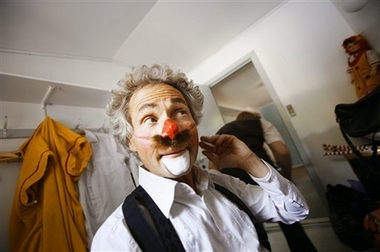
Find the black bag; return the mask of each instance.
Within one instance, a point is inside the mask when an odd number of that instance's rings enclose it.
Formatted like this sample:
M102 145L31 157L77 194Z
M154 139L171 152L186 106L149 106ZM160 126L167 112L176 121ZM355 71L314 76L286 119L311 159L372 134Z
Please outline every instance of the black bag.
M380 159L378 153L378 148L379 142L375 140L375 133L380 132L380 85L369 94L356 102L352 104L340 104L336 105L335 110L336 118L343 136L355 155L353 156L346 156L351 167L368 194L374 199L380 199ZM372 133L372 142L368 144L372 146L372 155L364 156L359 152L350 139L350 137L361 137Z
M369 197L375 200L380 200L380 155L366 157L348 156L346 157L353 171L364 188Z
M372 247L374 243L374 235L363 227L363 220L367 214L375 209L373 201L364 194L357 191L349 187L340 184L333 186L329 184L327 186L326 196L329 206L329 217L333 229L338 238L345 244L356 250L366 250Z
M380 132L380 85L378 85L373 91L366 96L356 102L352 104L340 104L336 105L335 110L337 121L344 132L348 135L352 137L361 137L373 133Z

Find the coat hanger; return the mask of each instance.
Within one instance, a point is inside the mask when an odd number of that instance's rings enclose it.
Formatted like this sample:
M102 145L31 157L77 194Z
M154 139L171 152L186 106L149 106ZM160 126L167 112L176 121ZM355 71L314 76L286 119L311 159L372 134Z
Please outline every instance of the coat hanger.
M78 118L78 124L75 126L74 131L78 134L83 136L85 135L85 131L82 126L81 122L81 118Z
M102 126L102 127L98 129L98 132L104 133L108 133L107 132L105 128L105 124L106 120L105 118Z

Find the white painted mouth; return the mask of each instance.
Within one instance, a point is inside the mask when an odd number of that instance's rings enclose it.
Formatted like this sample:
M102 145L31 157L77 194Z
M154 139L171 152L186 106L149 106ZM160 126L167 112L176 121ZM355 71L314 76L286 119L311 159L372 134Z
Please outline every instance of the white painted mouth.
M184 174L187 173L190 167L190 154L188 150L187 150L181 155L176 157L164 156L161 158L161 162L170 173L175 176L179 176Z

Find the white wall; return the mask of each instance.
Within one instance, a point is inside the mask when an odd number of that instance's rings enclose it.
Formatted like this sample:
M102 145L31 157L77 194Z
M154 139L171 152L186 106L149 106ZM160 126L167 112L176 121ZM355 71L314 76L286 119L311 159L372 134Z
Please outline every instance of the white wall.
M359 0L355 1L351 0L333 0L333 4L334 4L350 26L356 34L360 34L365 37L370 47L380 53L380 38L379 34L380 30L379 28L380 22L380 15L379 17L380 9L380 1L376 0ZM362 9L356 12L346 11L345 10L344 6L360 6L357 2L366 4Z
M16 187L21 166L21 162L17 161L15 162L4 162L0 163L0 178L1 182L0 195L1 208L0 215L0 251L9 251L9 220L12 207L13 203L14 193ZM6 140L0 139L0 151L4 151L17 150L19 147L26 139L7 139Z
M327 157L323 156L322 144L345 144L335 120L334 108L336 104L356 101L353 88L346 73L346 55L341 45L345 38L360 32L361 27L373 26L379 39L379 25L378 12L372 12L373 7L378 9L379 1L373 1L358 13L354 13L356 22L363 22L362 26L357 24L355 32L347 21L347 16L343 17L340 12L333 3L328 1L319 2L311 1L289 1L282 5L246 31L228 45L214 54L190 73L190 77L197 83L209 85L234 65L237 65L252 52L256 54L282 105L292 104L297 114L297 117L290 117L285 113L286 119L291 121L315 169L323 184L347 184L346 179L357 179L344 157ZM367 25L369 18L369 14L373 23ZM377 46L380 41L370 41Z
M106 123L105 127L108 127L108 117L106 114L105 109L95 108L53 105L47 107L47 115L56 120L62 123L68 127L74 129L76 125L81 124L83 128L94 129L99 129ZM7 130L34 129L44 120L44 113L40 104L32 103L8 102L0 102L0 126L1 124L3 129L4 122L4 117L7 116Z

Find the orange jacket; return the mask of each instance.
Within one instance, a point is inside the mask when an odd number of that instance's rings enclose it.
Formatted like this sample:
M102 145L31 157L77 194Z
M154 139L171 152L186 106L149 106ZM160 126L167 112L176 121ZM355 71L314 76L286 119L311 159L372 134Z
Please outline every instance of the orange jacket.
M20 150L24 153L24 157L15 194L10 220L10 251L87 251L88 247L85 228L84 215L78 197L76 189L76 184L85 168L92 154L91 147L85 138L77 134L63 125L47 117L38 127L30 138L21 145Z

